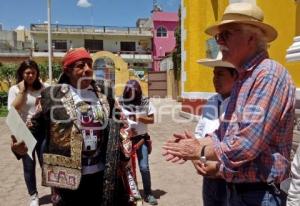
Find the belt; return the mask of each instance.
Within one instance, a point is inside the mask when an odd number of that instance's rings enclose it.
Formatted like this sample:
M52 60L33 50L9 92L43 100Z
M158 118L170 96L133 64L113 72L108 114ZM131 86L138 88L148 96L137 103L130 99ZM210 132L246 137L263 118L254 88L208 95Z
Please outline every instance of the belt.
M280 194L280 184L273 183L269 184L264 182L258 182L256 183L227 183L229 189L231 189L235 188L235 189L238 193L242 193L254 191L268 191L272 192L276 194Z

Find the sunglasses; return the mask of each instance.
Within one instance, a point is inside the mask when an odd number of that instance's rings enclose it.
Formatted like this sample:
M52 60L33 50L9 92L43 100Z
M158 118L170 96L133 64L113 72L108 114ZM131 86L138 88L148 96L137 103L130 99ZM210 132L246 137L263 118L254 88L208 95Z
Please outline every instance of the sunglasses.
M80 60L82 61L78 61L73 64L72 68L78 68L83 69L85 66L86 65L91 68L92 68L92 60Z
M234 32L241 31L240 29L230 29L225 30L215 35L214 37L217 42L220 41L227 41L231 35L233 35Z
M232 34L233 33L228 30L225 30L215 35L214 37L217 42L222 41L227 41Z

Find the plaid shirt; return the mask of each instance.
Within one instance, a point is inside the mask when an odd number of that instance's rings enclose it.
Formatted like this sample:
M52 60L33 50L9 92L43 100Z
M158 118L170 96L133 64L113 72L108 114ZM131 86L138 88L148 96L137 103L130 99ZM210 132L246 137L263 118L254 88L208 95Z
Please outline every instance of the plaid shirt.
M281 65L273 60L269 59L267 52L262 52L257 54L242 67L238 69L239 73L239 79L235 82L224 118L221 123L219 129L214 132L211 137L214 143L214 149L217 156L221 163L220 169L220 173L227 182L241 183L250 182L266 182L273 181L278 184L289 175L290 169L289 157L292 144L295 102L295 87L290 76L285 68Z

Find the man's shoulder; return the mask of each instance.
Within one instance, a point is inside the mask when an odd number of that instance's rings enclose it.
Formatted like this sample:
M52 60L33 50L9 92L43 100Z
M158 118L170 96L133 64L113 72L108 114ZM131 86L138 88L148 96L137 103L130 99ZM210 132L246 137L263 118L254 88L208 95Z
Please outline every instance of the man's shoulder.
M57 84L45 88L41 93L42 101L45 102L50 103L54 101L58 101L68 93L70 89L68 85L66 84Z
M263 71L267 74L275 74L284 72L288 71L286 69L282 64L277 61L273 59L267 58L268 59L264 59L258 66L259 69Z
M275 60L269 58L264 60L258 65L258 71L257 75L259 78L259 76L263 78L272 78L269 80L277 80L285 82L289 82L291 83L293 82L291 77L287 69L280 63Z
M207 103L209 103L207 104L217 102L219 100L220 96L219 94L214 94L214 95L207 99Z
M66 87L68 86L64 84L57 84L55 85L47 86L42 92L42 94L47 95L49 95L51 93L56 92L54 93L61 92L62 92L62 88L65 87L67 88L65 89L70 89Z

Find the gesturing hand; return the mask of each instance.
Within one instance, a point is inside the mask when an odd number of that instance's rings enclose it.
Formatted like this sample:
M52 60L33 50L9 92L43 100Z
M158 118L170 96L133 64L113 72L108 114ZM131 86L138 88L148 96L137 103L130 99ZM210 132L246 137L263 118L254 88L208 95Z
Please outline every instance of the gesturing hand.
M163 155L167 157L166 159L167 161L171 161L175 159L175 157L180 159L189 160L197 159L199 158L200 150L201 146L199 142L193 135L194 134L185 131L185 133L183 134L174 134L174 137L170 138L164 145L163 147L164 151Z
M218 161L208 161L205 163L204 163L199 160L193 160L192 162L198 174L203 176L207 176L214 177L218 176L218 175L220 164Z
M11 139L12 139L11 143L11 147L12 151L16 153L17 154L22 156L27 154L28 149L25 143L23 142L25 141L17 142L17 140L14 135L11 135Z
M18 87L20 92L25 92L26 90L25 81L24 80L20 81L17 85L17 87Z

